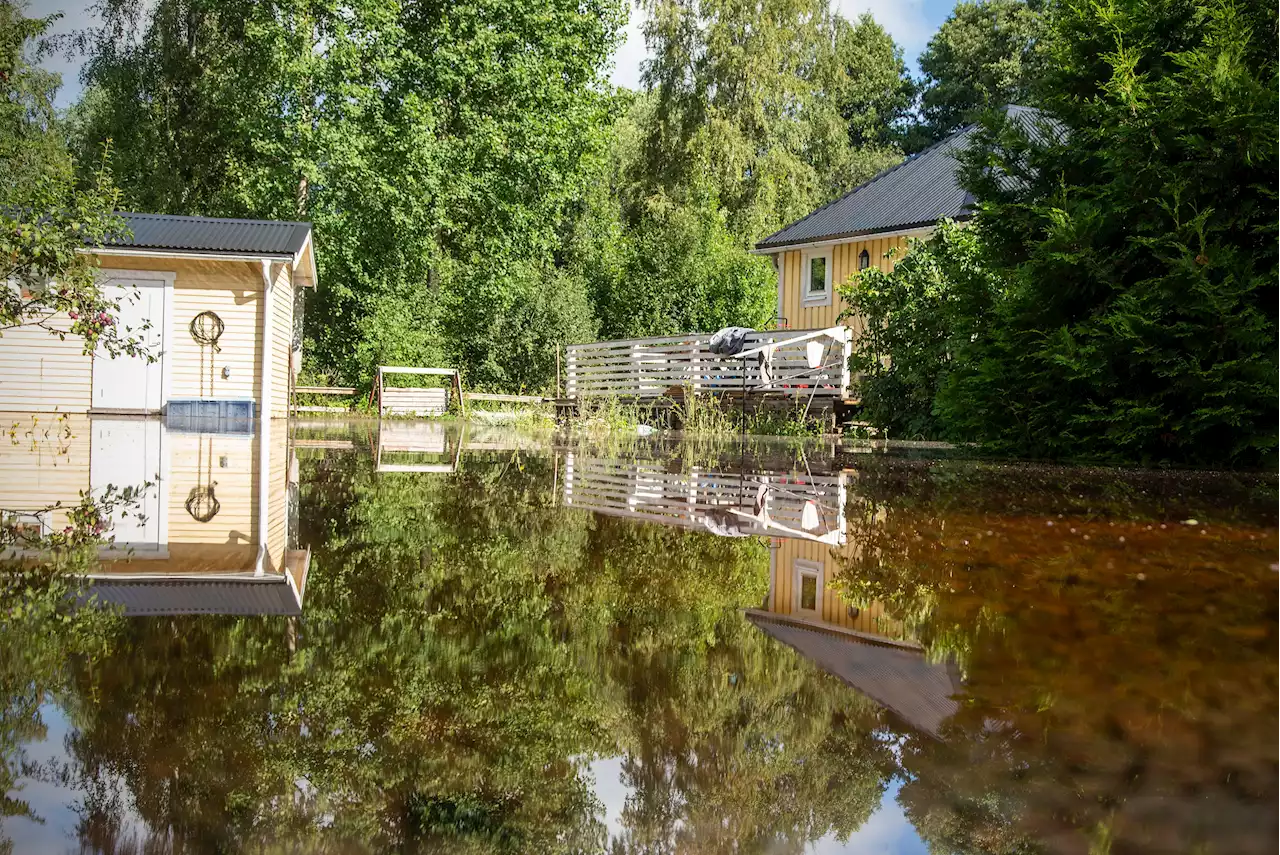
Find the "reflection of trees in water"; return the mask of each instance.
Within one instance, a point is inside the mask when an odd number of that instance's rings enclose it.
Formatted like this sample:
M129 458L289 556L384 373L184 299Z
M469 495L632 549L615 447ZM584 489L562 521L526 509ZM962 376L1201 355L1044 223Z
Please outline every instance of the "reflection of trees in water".
M519 456L473 461L450 479L373 474L367 459L353 455L306 461L301 524L314 553L304 616L293 625L271 618L178 617L128 622L112 657L82 664L67 703L76 730L70 744L81 777L121 785L90 790L80 831L86 845L109 852L127 848L121 812L131 798L159 850L226 851L273 839L331 851L356 843L375 850L587 851L605 848L605 831L585 766L590 757L624 754L626 779L635 789L626 809L621 849L798 849L806 839L854 830L878 803L890 762L871 734L879 719L876 710L743 622L735 607L761 600L768 582L763 545L593 517L555 507L550 460Z
M1277 551L1272 511L1259 514L1253 488L1238 490L1239 503L1206 499L1192 483L1178 502L1212 503L1214 507L1169 507L1168 495L1131 475L1118 487L1097 471L1055 504L1031 484L1010 492L1010 472L959 463L920 469L869 466L849 507L850 537L837 583L855 599L878 600L909 624L934 658L960 656L966 677L964 704L942 730L942 741L909 735L900 758L908 779L899 798L920 834L940 852L1114 851L1272 852L1276 833L1276 578L1268 566ZM1213 525L1182 525L1191 512Z

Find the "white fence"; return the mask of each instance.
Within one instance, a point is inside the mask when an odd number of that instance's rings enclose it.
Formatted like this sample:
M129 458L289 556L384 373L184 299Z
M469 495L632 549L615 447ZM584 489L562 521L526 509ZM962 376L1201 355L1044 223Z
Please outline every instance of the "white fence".
M710 334L694 334L574 345L567 347L567 398L606 397L655 398L681 394L686 390L696 393L735 393L780 395L798 398L847 398L849 389L848 359L851 347L851 330L843 325L820 330L779 330L748 333L743 350L735 356L716 355L709 350Z
M379 414L432 416L444 414L447 410L451 388L460 402L462 398L460 375L456 369L378 366L375 390L378 398ZM389 375L430 376L444 378L449 385L442 387L396 387L386 384Z

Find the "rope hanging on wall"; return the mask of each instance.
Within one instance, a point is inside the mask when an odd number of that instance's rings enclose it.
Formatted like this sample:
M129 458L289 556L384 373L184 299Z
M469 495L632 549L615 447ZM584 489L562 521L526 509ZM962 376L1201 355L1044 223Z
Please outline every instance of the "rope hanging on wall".
M195 316L190 323L189 330L193 339L200 344L212 346L215 352L219 352L218 341L225 330L225 325L221 318L213 311L203 311Z
M207 487L197 487L192 489L184 505L189 515L197 521L203 523L211 521L220 512L220 503L214 494L214 489L216 481Z

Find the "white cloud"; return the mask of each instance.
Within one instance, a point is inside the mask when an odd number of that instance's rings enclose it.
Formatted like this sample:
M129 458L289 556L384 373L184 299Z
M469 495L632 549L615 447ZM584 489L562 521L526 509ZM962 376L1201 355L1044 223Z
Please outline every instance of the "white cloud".
M911 67L940 22L929 21L924 0L833 0L833 7L847 19L853 20L865 12L869 12L904 50L906 60Z
M632 4L629 21L624 31L624 39L614 58L614 67L611 74L611 80L614 85L635 89L640 88L640 64L648 56L641 27L644 17L643 11Z

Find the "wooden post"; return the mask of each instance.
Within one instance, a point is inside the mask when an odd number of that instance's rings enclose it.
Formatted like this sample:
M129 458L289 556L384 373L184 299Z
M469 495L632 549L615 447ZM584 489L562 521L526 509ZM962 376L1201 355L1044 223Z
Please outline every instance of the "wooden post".
M461 380L459 371L455 369L453 373L453 383L458 399L460 410L463 417L466 418L466 406L465 399L463 395Z
M850 378L849 369L849 361L851 357L852 341L852 329L847 327L843 327L842 360L840 373L841 381L841 400L848 399L849 395Z
M556 359L556 369L555 392L555 397L557 398L561 397L561 369L560 346L558 342L555 349Z

